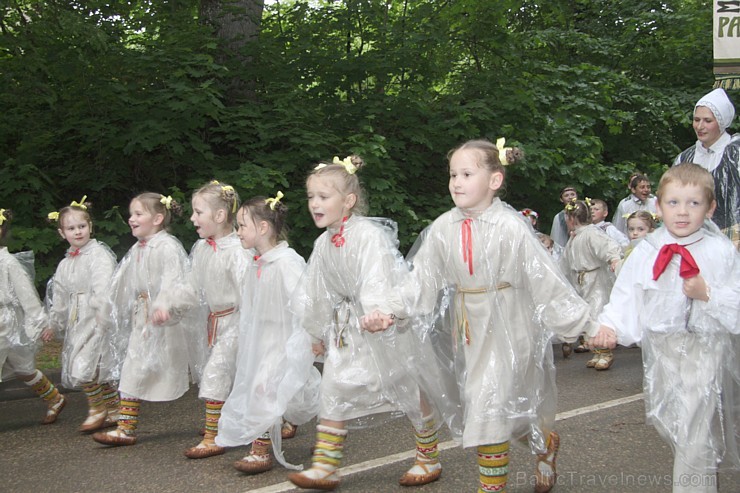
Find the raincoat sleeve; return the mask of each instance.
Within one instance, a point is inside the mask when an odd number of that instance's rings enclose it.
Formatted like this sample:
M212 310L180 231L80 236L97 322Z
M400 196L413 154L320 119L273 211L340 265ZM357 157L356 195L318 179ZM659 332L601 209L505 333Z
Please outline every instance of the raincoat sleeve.
M607 326L615 331L620 345L628 346L632 344L641 344L642 334L638 314L643 302L643 289L641 285L641 271L647 267L643 259L649 252L645 245L639 244L623 264L610 295L609 301L598 317L599 324Z
M31 341L36 341L42 332L48 325L48 316L30 277L26 271L15 257L11 257L9 273L10 283L15 291L18 301L24 313L24 324L23 328L26 335Z
M50 327L58 335L66 329L66 324L68 316L68 306L69 292L65 289L63 284L59 278L59 268L62 264L60 263L56 273L49 281L47 285L46 300L46 306L48 307L50 322Z

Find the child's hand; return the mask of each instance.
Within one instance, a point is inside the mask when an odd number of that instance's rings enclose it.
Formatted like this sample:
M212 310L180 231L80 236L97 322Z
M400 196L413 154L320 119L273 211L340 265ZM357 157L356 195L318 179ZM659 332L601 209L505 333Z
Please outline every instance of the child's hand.
M587 345L592 348L607 348L612 349L616 347L617 341L617 337L615 331L611 328L607 326L601 325L598 332L596 336L593 337L588 340Z
M361 318L360 323L361 329L372 333L386 330L394 323L395 317L391 315L387 315L375 309L371 314L365 315Z
M152 317L152 323L155 325L160 325L166 322L170 319L170 314L168 310L162 309L156 309Z
M319 356L323 355L325 351L325 347L322 340L322 342L312 343L312 351L315 356Z
M688 298L695 299L707 302L709 301L709 289L703 277L700 274L692 278L684 279L683 284L683 292Z
M610 268L611 272L615 272L617 266L619 262L619 259L616 259L610 263Z
M45 328L42 332L40 337L43 342L50 342L54 337L54 330L50 328Z

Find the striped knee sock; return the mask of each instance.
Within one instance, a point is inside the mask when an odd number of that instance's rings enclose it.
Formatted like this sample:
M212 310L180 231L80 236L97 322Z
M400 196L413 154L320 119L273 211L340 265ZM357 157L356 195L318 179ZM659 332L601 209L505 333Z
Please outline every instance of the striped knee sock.
M102 388L102 403L105 405L109 412L109 414L114 414L118 413L120 403L120 399L118 391L109 384L105 383L101 384Z
M53 384L43 373L37 370L34 376L30 381L25 382L25 384L31 387L32 391L48 403L55 402L59 399L59 393L57 389Z
M509 441L490 445L478 446L479 479L480 483L478 493L501 492L505 492L508 475L509 448Z
M214 440L218 433L218 424L220 417L222 408L224 404L224 401L212 400L205 400L206 409L205 430L204 440Z
M427 463L436 463L439 461L438 436L434 419L430 418L424 420L424 424L421 430L415 430L415 436L417 456L416 457L417 461L422 460Z
M347 435L347 430L344 430L322 425L317 425L316 444L312 460L312 467L317 466L326 471L331 472L339 468L343 454L343 443Z
M96 410L104 406L103 398L104 400L103 387L101 384L94 383L90 383L82 386L88 400L88 404L91 410Z
M125 433L127 435L134 435L138 424L141 399L128 396L121 396L120 401L120 408L118 422L118 429Z

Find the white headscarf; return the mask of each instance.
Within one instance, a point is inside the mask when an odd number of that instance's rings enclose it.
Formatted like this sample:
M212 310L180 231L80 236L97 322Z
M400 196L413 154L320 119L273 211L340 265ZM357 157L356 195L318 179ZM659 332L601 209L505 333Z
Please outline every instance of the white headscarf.
M707 107L713 114L718 123L721 132L724 132L733 122L735 115L735 109L723 88L717 88L704 96L696 103L695 108L700 106Z

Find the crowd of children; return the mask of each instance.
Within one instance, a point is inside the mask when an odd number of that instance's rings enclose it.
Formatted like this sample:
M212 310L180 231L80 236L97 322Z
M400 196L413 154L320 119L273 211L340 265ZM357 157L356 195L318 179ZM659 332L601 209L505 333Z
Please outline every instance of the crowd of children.
M416 442L416 459L398 483L416 487L439 479L442 473L437 431L445 424L464 447L476 447L480 492L506 491L510 441L526 437L537 460L535 492L549 492L556 483L556 460L561 438L553 429L557 404L551 338L595 352L587 366L602 370L612 367L614 345L643 344L648 418L675 449L674 475L713 474L720 462L740 468L736 439L740 405L722 397L737 394L740 378L735 353L740 307L740 260L731 242L707 221L715 209L712 176L696 164L683 163L664 174L654 199L646 176L637 174L629 180L632 194L617 208L614 227L605 221L609 209L604 201L579 200L574 186L560 192L564 209L555 220L551 238L535 231L538 214L530 209L518 212L499 198L508 166L524 159L521 149L473 139L449 152L449 190L454 206L423 231L407 259L400 254L393 220L366 217L368 203L358 175L365 163L357 155L318 164L306 180L308 210L321 233L307 262L285 241L286 206L281 192L274 197L255 197L242 204L234 187L214 180L193 192L191 221L199 238L189 255L166 227L183 208L169 196L147 192L136 196L129 205L129 225L136 242L118 264L109 248L92 238L91 204L83 199L48 215L69 247L47 288L48 310L40 301L27 268L4 248L0 249L0 360L4 377L15 375L48 403L44 423L53 423L65 405L65 398L34 365L35 342L63 336L62 379L64 387L84 390L90 409L79 429L107 446L134 446L142 401L175 401L196 381L206 409L202 441L184 452L189 459L221 455L227 447L252 444L249 453L233 466L250 475L270 470L275 460L289 469L301 469L283 457L281 441L295 434L296 427L318 417L311 467L287 476L299 488L332 490L339 486L344 444L350 428L400 413L408 417ZM6 236L13 213L0 208L0 239ZM663 226L657 229L650 207L662 216ZM313 364L319 355L324 360L321 376ZM622 233L616 218L626 212Z

